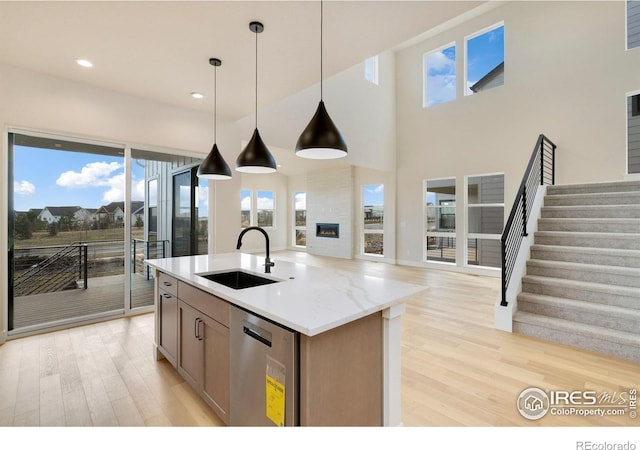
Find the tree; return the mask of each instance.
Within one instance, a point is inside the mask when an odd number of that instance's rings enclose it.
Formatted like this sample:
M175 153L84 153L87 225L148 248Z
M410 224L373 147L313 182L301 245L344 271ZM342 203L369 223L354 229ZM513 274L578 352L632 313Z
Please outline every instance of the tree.
M14 223L14 228L15 234L18 239L30 239L32 236L33 225L26 214L17 217Z
M53 222L49 224L48 228L48 232L49 236L56 236L58 233L58 224L55 222Z
M73 214L66 214L60 218L58 222L58 229L61 231L71 231L73 226Z
M139 214L136 218L135 225L135 227L140 228L144 225L144 223L142 218Z

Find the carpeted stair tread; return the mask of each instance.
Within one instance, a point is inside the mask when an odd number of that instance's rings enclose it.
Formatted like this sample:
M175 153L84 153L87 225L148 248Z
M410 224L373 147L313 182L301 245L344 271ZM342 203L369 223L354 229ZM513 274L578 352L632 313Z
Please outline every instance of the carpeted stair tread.
M602 339L617 344L622 344L637 347L640 351L640 336L632 333L624 332L602 327L573 322L571 321L519 311L514 316L514 321L541 326L551 329L578 334L584 336Z

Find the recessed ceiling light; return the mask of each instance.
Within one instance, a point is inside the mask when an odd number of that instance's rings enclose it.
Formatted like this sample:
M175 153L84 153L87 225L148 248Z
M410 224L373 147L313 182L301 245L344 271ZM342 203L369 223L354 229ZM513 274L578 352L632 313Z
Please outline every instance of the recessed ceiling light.
M81 67L85 67L89 68L94 66L93 65L89 60L83 59L77 59L76 61L78 65L83 66Z
M198 99L203 99L204 97L205 96L201 93L197 92L193 92L190 94L193 98Z

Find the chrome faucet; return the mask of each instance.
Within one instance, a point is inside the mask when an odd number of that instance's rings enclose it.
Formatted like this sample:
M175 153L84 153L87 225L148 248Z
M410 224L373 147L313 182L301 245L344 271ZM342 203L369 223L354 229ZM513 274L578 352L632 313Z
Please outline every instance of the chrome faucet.
M264 235L266 243L266 248L265 269L265 273L270 273L271 271L270 269L276 264L270 260L269 237L265 230L263 228L255 226L251 226L244 229L240 234L238 238L236 249L240 249L242 245L242 238L247 232L251 230L255 230L259 231Z

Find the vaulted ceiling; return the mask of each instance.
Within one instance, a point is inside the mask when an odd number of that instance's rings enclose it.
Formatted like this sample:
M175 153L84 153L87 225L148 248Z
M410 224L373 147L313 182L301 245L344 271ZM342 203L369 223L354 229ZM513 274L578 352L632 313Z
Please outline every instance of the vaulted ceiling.
M0 62L92 85L181 107L212 112L213 68L208 62L210 57L218 57L224 62L218 70L218 114L234 120L251 114L255 105L255 35L248 28L253 19L262 22L266 29L258 37L259 105L267 105L317 83L320 77L320 1L300 1L42 1L0 1ZM392 48L484 3L477 1L345 1L326 0L324 4L324 74L325 78L361 62L368 57ZM90 69L80 67L74 61L79 58L90 59L95 66ZM189 94L195 91L205 93L205 100L195 100Z

